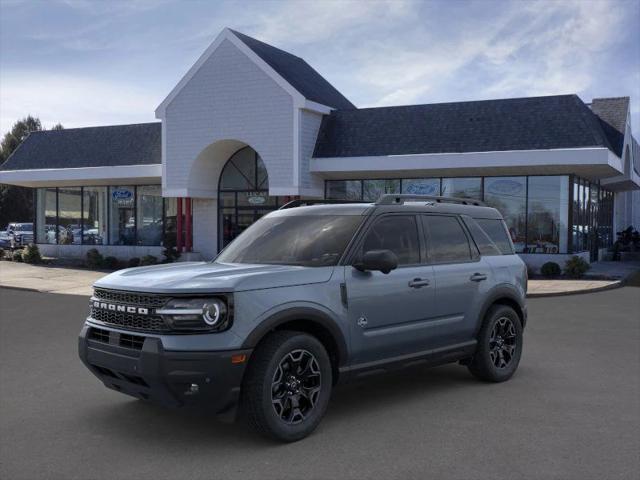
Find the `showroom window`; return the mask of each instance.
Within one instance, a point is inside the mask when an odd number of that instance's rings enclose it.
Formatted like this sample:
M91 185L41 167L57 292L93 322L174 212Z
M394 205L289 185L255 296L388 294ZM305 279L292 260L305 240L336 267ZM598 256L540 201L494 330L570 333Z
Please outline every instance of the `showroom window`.
M568 246L569 181L567 176L529 176L528 181L527 244L524 253L566 253Z
M136 210L137 240L137 245L160 245L163 237L163 199L161 195L161 188L159 185L137 186L137 206Z
M77 245L81 244L82 226L81 211L82 213L82 191L80 187L58 188L58 244L65 245Z
M36 225L36 242L43 244L57 244L57 188L39 188L37 192L36 200L37 204L35 221Z
M502 212L509 235L517 253L567 253L583 251L610 246L613 241L613 194L595 184L573 176L570 184L570 176L550 176L451 177L447 178L412 178L377 180L365 179L329 180L325 181L325 198L330 199L362 201L375 201L380 194L401 192L408 194L455 196L478 199Z
M484 181L484 200L487 205L495 208L501 212L509 231L514 246L517 253L523 253L526 247L526 225L527 217L526 213L527 191L527 181L526 177L486 177Z
M449 197L469 198L481 200L482 198L482 179L478 177L464 178L442 178L442 195Z
M112 245L136 245L135 200L135 186L115 186L109 188L110 215L109 224L109 243Z
M103 186L40 188L36 190L36 213L35 217L36 241L42 244L81 245L130 245L161 246L166 232L175 232L176 216L176 198L162 198L160 185L146 185L144 186Z
M106 244L107 234L107 187L84 187L83 192L83 235L82 242L86 245L99 245Z

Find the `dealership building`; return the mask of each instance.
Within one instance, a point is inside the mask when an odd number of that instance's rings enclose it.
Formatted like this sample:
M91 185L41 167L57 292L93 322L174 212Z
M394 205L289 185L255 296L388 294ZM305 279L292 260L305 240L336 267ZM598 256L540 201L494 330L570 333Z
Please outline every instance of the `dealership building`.
M587 103L575 95L570 95L370 108L357 108L303 59L230 29L224 29L154 112L159 122L32 132L0 169L0 183L32 187L36 198L35 241L47 256L84 256L91 247L123 259L151 254L159 256L164 242L175 241L186 259L210 258L258 218L295 198L375 200L383 193L404 193L466 197L480 200L502 211L517 251L530 265L537 266L550 259L562 264L568 255L578 254L593 262L615 241L615 232L630 225L640 228L640 149L630 129L629 97L597 98Z

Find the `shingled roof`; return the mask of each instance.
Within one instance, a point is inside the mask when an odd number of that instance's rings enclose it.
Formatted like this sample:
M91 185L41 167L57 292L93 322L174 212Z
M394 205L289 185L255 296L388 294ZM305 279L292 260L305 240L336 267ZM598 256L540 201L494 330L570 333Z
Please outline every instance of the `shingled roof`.
M20 145L0 168L0 170L16 170L93 167L161 164L161 123L155 122L140 124L107 126L32 132Z
M236 31L231 30L237 37L307 99L337 109L355 109L356 107L323 77L301 58Z
M577 95L552 96L388 107L333 111L323 119L315 149L315 157L339 157L499 151L600 147L613 149L597 117Z
M602 127L610 142L616 154L621 157L624 144L624 139L626 128L626 124L630 101L630 97L616 97L614 98L597 98L592 100L591 107L592 111L598 116L602 124Z

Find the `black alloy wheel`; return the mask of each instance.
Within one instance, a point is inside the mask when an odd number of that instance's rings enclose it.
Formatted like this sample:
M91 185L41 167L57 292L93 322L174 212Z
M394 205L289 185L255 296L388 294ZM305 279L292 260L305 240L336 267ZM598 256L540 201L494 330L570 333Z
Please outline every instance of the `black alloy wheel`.
M503 315L496 321L491 332L489 344L490 357L495 367L502 369L507 367L514 357L517 349L516 337L516 329L511 319Z
M331 361L323 344L315 337L303 332L282 330L274 332L261 341L252 354L243 381L241 396L241 406L250 427L259 433L279 441L290 442L300 440L313 432L322 419L327 409L333 385L333 373Z
M322 385L322 377L318 362L314 355L305 349L297 349L286 354L279 364L273 376L272 385L272 405L278 417L288 424L297 424L305 420L315 407Z
M522 323L518 313L508 305L496 304L490 308L485 317L478 335L476 352L468 365L469 371L479 379L492 382L501 382L507 380L514 374L518 367L522 352L523 346Z

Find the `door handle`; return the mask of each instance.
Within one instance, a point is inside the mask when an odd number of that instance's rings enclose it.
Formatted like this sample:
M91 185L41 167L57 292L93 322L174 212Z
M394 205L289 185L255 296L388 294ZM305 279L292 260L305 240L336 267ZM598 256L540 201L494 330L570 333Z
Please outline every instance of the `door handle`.
M479 282L487 279L487 275L479 273L474 273L470 278L471 281Z
M408 286L412 288L420 288L424 286L428 286L431 282L429 280L418 278L416 278L408 282Z

